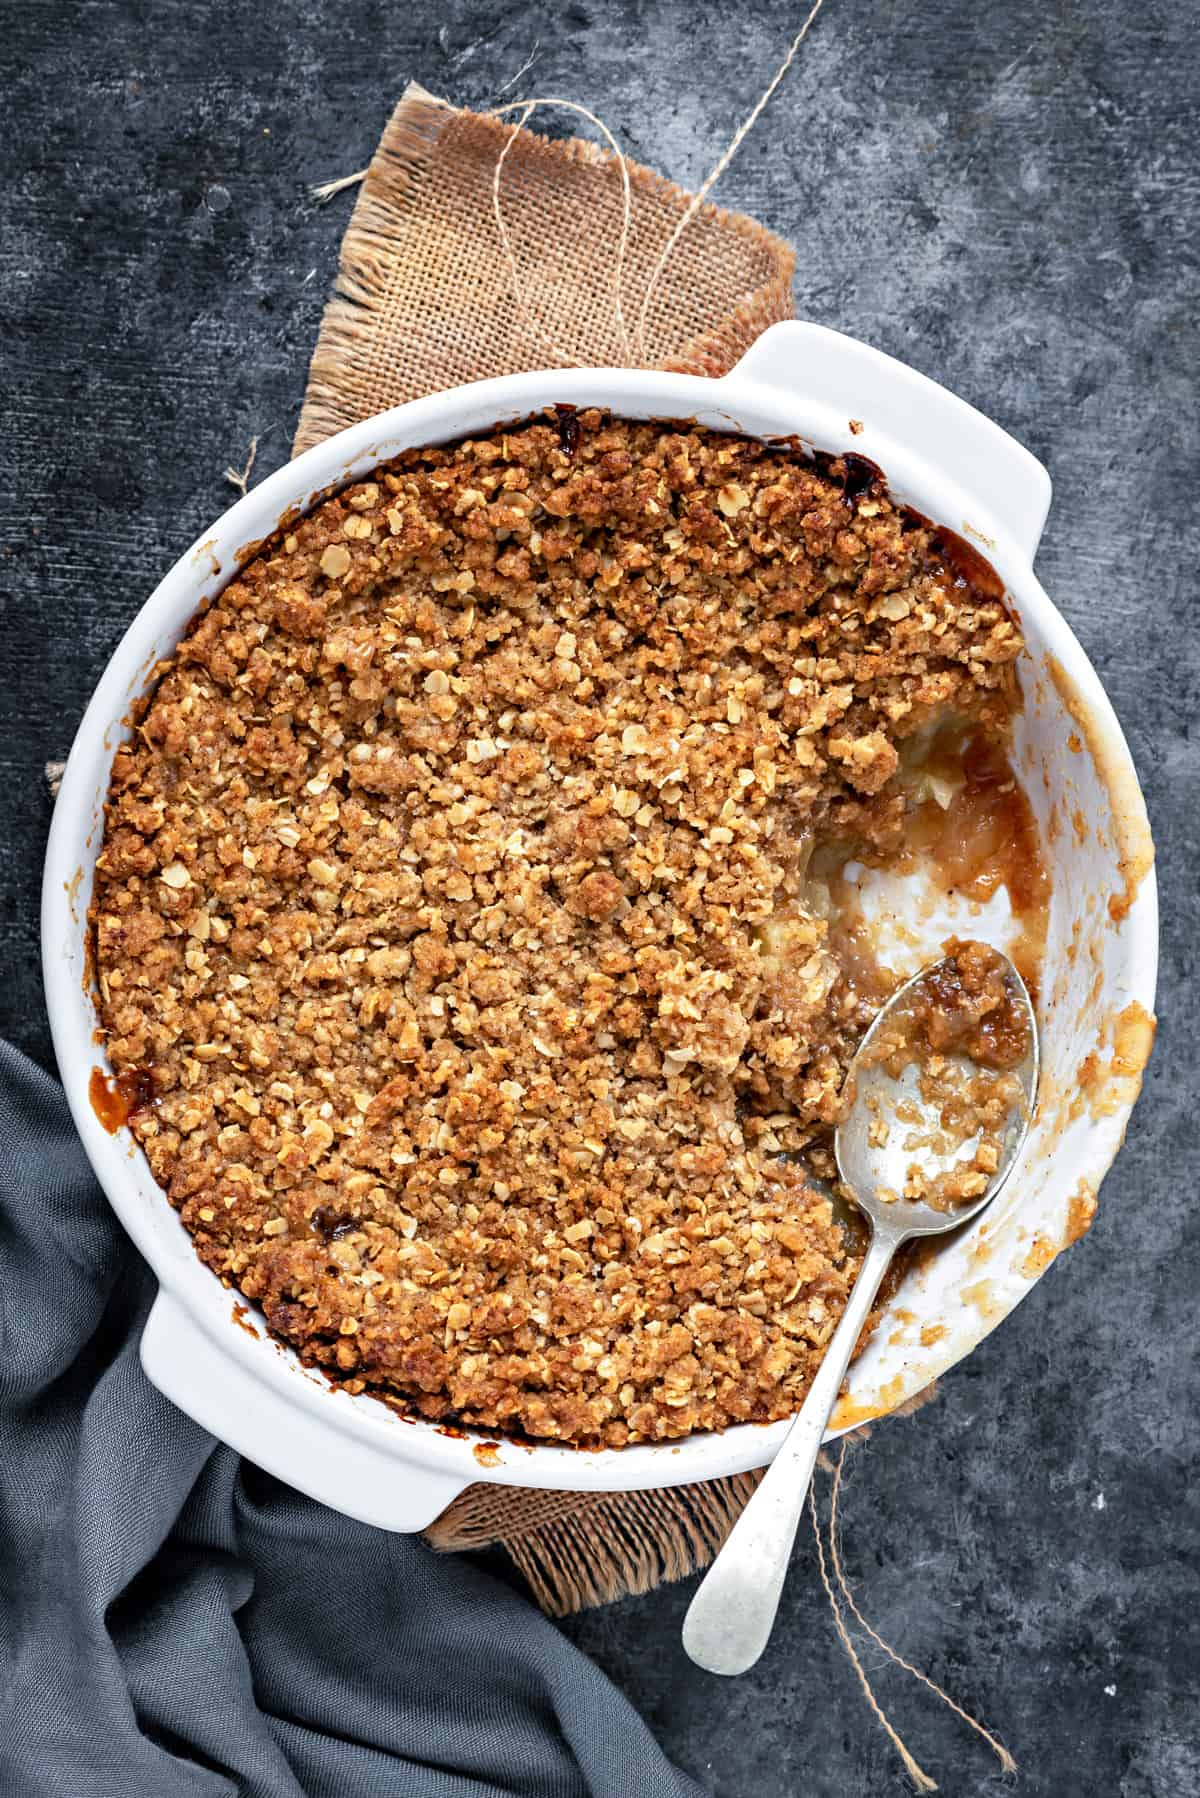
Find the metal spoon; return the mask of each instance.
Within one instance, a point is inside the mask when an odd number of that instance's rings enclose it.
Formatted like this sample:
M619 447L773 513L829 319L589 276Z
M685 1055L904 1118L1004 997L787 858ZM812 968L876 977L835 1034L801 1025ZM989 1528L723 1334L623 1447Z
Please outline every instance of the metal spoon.
M941 963L932 963L898 989L867 1031L851 1069L854 1095L849 1113L834 1137L840 1179L873 1227L872 1239L850 1299L802 1407L769 1468L694 1597L681 1634L686 1653L701 1667L726 1676L744 1672L759 1659L770 1637L794 1541L816 1461L846 1370L883 1278L899 1246L911 1237L938 1235L961 1227L994 1199L1011 1171L1026 1135L1036 1099L1039 1062L1037 1024L1029 994L1014 965L1005 957L1005 980L1027 1019L1031 1049L1015 1071L1024 1099L1010 1114L997 1170L979 1200L944 1212L922 1202L880 1196L903 1191L906 1170L916 1157L904 1144L905 1130L891 1127L885 1143L871 1142L873 1120L889 1120L902 1098L921 1103L916 1092L917 1071L910 1066L897 1078L867 1054L901 1001ZM940 1165L948 1168L956 1157L949 1155Z

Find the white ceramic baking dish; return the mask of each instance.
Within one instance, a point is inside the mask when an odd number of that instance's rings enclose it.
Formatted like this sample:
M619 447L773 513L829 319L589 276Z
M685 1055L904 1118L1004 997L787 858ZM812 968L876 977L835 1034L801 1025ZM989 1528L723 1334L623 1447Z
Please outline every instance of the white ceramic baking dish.
M1046 470L996 425L918 373L846 337L806 323L769 329L729 375L717 380L645 371L595 369L528 373L465 386L394 409L339 434L272 475L224 514L174 566L138 614L108 665L79 728L58 797L48 850L43 901L44 973L61 1076L87 1153L114 1209L161 1283L140 1350L147 1375L178 1406L262 1467L338 1510L400 1532L421 1529L470 1481L590 1490L638 1489L708 1479L768 1463L787 1426L743 1426L673 1444L601 1452L501 1443L497 1448L398 1417L374 1399L337 1392L266 1336L252 1309L237 1327L232 1294L201 1263L127 1130L108 1135L88 1102L91 1070L104 1064L88 970L86 920L110 766L132 702L202 601L221 588L281 517L407 447L442 442L560 403L599 405L630 418L675 417L764 437L793 434L828 452L855 451L881 465L896 496L978 545L1004 581L1030 648L1021 670L1025 706L1016 728L1016 756L1037 814L1054 882L1042 1008L1044 1080L1039 1110L1021 1162L996 1207L909 1275L849 1382L834 1428L890 1411L970 1351L1089 1220L1097 1187L1120 1144L1150 1041L1157 949L1156 895L1145 810L1122 732L1089 661L1031 571L1051 492ZM961 917L928 913L911 889L868 877L868 909L907 914L910 930L892 943L897 971L908 972ZM1007 919L1003 894L966 926L1003 944Z

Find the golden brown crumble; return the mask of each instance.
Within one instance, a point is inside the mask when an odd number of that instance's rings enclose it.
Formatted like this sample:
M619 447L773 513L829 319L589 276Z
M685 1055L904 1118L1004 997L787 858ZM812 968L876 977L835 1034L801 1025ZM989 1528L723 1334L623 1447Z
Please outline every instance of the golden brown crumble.
M207 609L165 665L132 740L117 753L93 905L103 1024L116 1070L153 1070L154 1100L131 1123L205 1262L261 1305L272 1329L351 1388L389 1394L420 1414L540 1438L618 1445L787 1415L798 1407L855 1278L862 1250L787 1151L823 1168L848 1060L873 1010L829 947L827 921L804 903L805 864L815 841L896 848L910 802L897 749L941 714L959 713L1001 739L1014 702L1019 632L1001 603L948 563L945 540L843 464L683 425L631 424L586 411L568 433L552 419L401 457L275 536Z

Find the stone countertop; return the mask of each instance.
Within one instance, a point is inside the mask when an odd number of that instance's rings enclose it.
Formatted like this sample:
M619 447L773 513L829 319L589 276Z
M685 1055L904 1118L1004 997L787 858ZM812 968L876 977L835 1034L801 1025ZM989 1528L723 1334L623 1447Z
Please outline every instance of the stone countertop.
M1038 569L1104 678L1133 746L1156 826L1164 915L1159 1042L1136 1117L1093 1228L919 1416L882 1425L854 1456L845 1510L847 1567L866 1611L887 1638L986 1720L1018 1753L1023 1794L1180 1798L1199 1792L1196 1413L1200 1410L1193 1316L1200 1256L1195 1052L1200 663L1198 631L1196 134L1200 44L1186 8L1168 3L927 0L923 9L830 0L808 46L717 193L795 241L797 312L863 337L942 381L1001 422L1048 464L1057 490ZM512 93L562 93L600 110L630 153L694 187L760 92L797 20L769 0L586 0L553 8L452 0L435 9L279 1L270 8L31 1L8 14L1 51L10 118L0 216L6 511L1 579L6 685L0 740L0 1030L49 1065L37 946L38 875L48 816L41 765L64 752L93 683L131 615L175 556L234 496L223 475L259 436L258 475L285 459L350 197L315 208L308 186L362 166L407 78L465 104L485 105L534 57ZM677 1643L691 1583L574 1619L567 1631L631 1693L672 1755L721 1798L879 1798L910 1789L836 1642L803 1537L771 1651L750 1676L720 1683L690 1666ZM882 1669L877 1687L920 1759L948 1794L1005 1790L989 1751L900 1672Z

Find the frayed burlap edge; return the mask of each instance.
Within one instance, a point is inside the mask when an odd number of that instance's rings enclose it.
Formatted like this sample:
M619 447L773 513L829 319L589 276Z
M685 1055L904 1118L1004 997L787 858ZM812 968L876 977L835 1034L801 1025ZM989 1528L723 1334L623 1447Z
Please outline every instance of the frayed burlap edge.
M427 183L436 176L435 153L448 123L468 116L411 82L393 112L366 175L343 241L335 289L323 318L293 448L296 455L347 426L390 406L453 384L438 372L435 357L403 383L384 361L390 302L407 273L406 245L421 228L420 202ZM792 316L791 283L795 260L791 247L756 222L708 203L700 209L688 235L716 228L764 260L768 277L742 295L704 329L669 344L656 365L671 370L712 376L726 372L769 325ZM688 204L688 192L649 169L631 162L627 166L635 202L671 219ZM512 353L475 371L472 379L543 367L547 356L531 335L522 354ZM612 158L595 144L573 138L554 147L564 160L607 170ZM494 133L497 154L513 131L510 123L469 114L474 131ZM673 261L665 276L669 333L669 291L687 271ZM495 234L491 218L480 217L478 231ZM533 134L521 130L518 140L533 141ZM682 249L675 260L687 264Z
M758 1471L693 1486L610 1494L573 1494L484 1485L470 1486L424 1534L433 1547L444 1553L502 1547L520 1570L540 1608L550 1616L563 1616L686 1577L712 1560L762 1476Z
M371 404L373 366L371 352L409 225L412 196L426 176L431 154L453 107L411 82L393 111L370 164L341 245L334 294L327 305L309 370L305 397L293 444L295 456L376 410L380 403Z
M708 1482L648 1491L597 1494L539 1490L479 1483L468 1487L425 1532L425 1540L439 1552L475 1551L500 1546L520 1570L541 1610L557 1618L682 1579L710 1565L763 1475L757 1470ZM888 1415L905 1417L923 1408L938 1395L934 1382ZM873 1426L864 1425L846 1435L846 1444L867 1440Z

